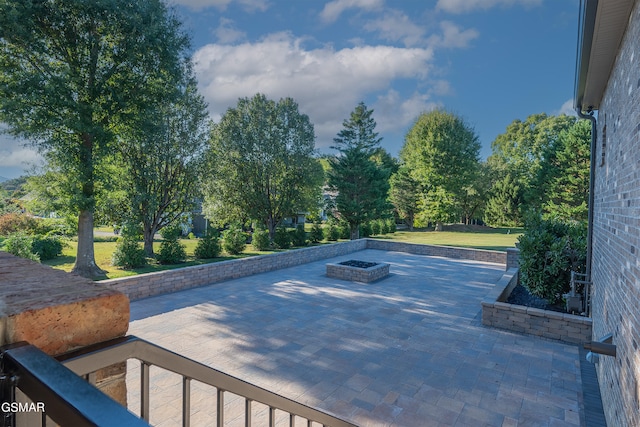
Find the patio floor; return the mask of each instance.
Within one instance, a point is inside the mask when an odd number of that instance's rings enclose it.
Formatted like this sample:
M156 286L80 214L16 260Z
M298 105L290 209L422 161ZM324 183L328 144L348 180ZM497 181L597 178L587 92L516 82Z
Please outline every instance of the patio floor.
M481 301L503 274L503 265L372 250L175 293L131 302L130 333L299 402L327 411L361 426L585 426L578 347L490 328L481 325ZM151 369L151 423L158 426L181 425L181 384L179 376ZM325 277L325 264L350 259L391 263L391 276L373 283L359 284ZM215 420L215 390L195 383L192 387L192 425L211 425ZM130 363L128 376L129 406L136 413L139 406L139 365ZM242 425L243 402L232 396L225 399L228 425ZM255 413L266 425L266 409L257 407ZM282 425L288 425L288 418L281 416Z

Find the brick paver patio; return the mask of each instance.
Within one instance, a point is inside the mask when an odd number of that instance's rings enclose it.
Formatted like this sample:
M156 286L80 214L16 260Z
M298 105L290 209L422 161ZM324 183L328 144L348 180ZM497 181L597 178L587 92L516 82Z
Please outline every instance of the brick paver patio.
M372 250L185 291L131 302L132 319L129 333L290 398L326 411L362 426L585 426L578 347L485 327L480 323L480 302L503 274L502 265ZM181 425L181 385L179 376L152 369L151 392L151 423L161 426ZM349 259L391 263L391 277L367 285L326 278L325 262L340 262ZM215 390L195 383L192 390L192 425L211 425L215 420ZM229 396L225 399L227 425L242 425L243 400ZM138 366L131 363L128 376L129 406L137 413L139 397ZM257 407L254 412L266 422L265 408ZM281 425L288 425L288 418L280 416Z

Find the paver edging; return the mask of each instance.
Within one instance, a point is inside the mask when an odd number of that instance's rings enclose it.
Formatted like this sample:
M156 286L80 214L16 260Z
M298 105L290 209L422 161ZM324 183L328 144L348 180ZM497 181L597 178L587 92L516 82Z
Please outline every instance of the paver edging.
M587 317L516 305L505 302L519 281L518 269L512 268L507 270L497 283L494 289L482 302L482 323L487 326L510 330L516 332L553 339L572 344L578 344L591 340L592 334L592 319Z

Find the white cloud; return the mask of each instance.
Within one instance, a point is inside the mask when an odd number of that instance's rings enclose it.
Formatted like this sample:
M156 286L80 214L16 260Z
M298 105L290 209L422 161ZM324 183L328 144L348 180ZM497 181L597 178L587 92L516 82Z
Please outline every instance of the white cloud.
M354 107L368 95L387 91L391 83L397 79L411 78L425 80L429 74L434 52L429 48L403 48L387 46L359 46L337 50L329 46L308 50L303 47L303 39L295 38L290 33L278 33L269 36L257 43L245 43L233 46L229 45L210 44L197 51L194 56L201 91L210 105L210 112L214 120L218 120L228 107L236 106L239 97L250 97L259 92L273 99L292 97L299 103L300 111L309 115L316 128L319 146L330 145L332 139L339 130L342 122ZM414 97L411 102L401 99L399 95L388 94L383 104L386 111L396 110L393 115L403 117L399 122L395 119L390 121L388 127L401 127L405 119L402 113L418 106L422 108L429 105L424 98Z
M574 102L573 98L571 98L564 102L558 111L557 111L553 114L558 115L565 114L569 116L577 116L577 114L574 108Z
M234 23L232 20L225 18L220 18L219 25L214 31L215 36L216 36L219 43L223 44L227 44L235 42L242 40L246 38L246 33L237 29L234 25Z
M508 7L515 5L522 5L528 7L541 5L543 0L438 0L436 7L437 10L442 10L451 13L465 13L477 10L487 10L493 7L499 6Z
M407 46L416 46L421 42L426 31L424 27L413 23L407 15L400 11L396 10L389 10L383 14L381 18L370 21L364 25L364 29L370 31L379 33L380 37L392 42L401 41Z
M181 5L195 11L200 11L209 8L214 7L220 10L225 10L229 4L233 3L234 1L241 5L245 10L250 12L257 11L263 11L267 10L268 6L267 0L170 0L170 3L176 5Z
M32 148L25 146L24 142L6 134L0 134L0 167L13 168L20 168L25 169L33 165L41 162L42 158L38 152ZM6 127L0 125L0 132Z
M345 10L354 8L366 10L375 10L380 8L384 5L384 0L335 0L326 4L320 14L321 19L327 23L335 22L338 18Z
M377 130L381 132L395 131L412 123L421 113L430 111L441 105L438 103L430 100L430 95L416 92L411 97L403 99L397 91L390 89L386 94L379 96L374 106L374 113L377 125Z
M449 21L441 21L440 26L442 31L442 35L433 35L429 40L435 47L456 48L462 48L467 47L470 41L478 37L479 35L478 31L474 29L461 30L461 28L455 24Z

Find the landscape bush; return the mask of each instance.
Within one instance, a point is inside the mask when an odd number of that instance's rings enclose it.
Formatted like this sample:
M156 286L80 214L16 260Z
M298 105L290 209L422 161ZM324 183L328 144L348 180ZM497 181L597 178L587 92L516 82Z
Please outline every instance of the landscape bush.
M136 239L130 236L129 236L119 238L112 256L112 265L123 268L130 269L142 267L147 264L147 261L144 249Z
M345 222L341 222L338 226L339 232L339 238L344 239L350 239L351 237L350 232L350 228L349 224Z
M337 241L340 237L340 229L333 223L329 223L325 230L324 229L325 239L328 241Z
M391 218L386 220L386 223L389 231L387 232L391 233L395 233L397 230L396 222L394 218Z
M385 235L390 233L390 223L389 219L381 219L377 221L379 222L381 231L379 232L383 235Z
M587 226L583 223L565 222L557 220L544 220L537 216L528 219L525 228L524 234L519 238L521 283L534 295L546 299L552 304L560 301L563 294L570 290L570 275L572 270L581 273L585 271L586 259Z
M247 235L242 230L239 226L232 226L223 232L222 237L222 244L223 248L228 254L235 255L242 253L246 249L246 245Z
M217 230L210 227L205 233L205 234L198 242L194 251L194 256L199 259L210 259L218 257L220 255L221 249Z
M178 241L178 240L182 233L182 228L177 225L171 225L162 229L161 233L163 240L160 245L160 249L156 257L157 261L161 264L175 264L184 262L186 259L186 253L185 246Z
M65 244L61 238L54 235L47 236L34 236L31 245L31 252L38 255L38 256L41 261L53 259L62 254Z
M32 251L32 246L34 238L22 231L18 231L9 235L9 236L4 242L6 251L16 256L40 262L39 256Z
M307 244L307 234L304 228L304 224L298 224L296 227L295 231L291 232L292 238L292 242L293 246L299 247L306 246Z
M362 238L368 237L372 235L372 228L370 222L366 222L362 224L361 224L359 229L359 233L361 239Z
M268 231L262 228L258 228L253 232L252 237L252 245L255 250L260 251L265 251L269 249L271 244Z
M288 249L291 245L291 236L285 227L278 227L275 232L274 239L274 243L278 249Z
M380 235L381 233L381 225L379 220L374 220L370 222L371 226L371 235Z
M309 234L309 240L313 243L318 243L323 240L324 236L324 233L321 225L320 222L315 222L312 227Z
M0 235L4 236L8 236L14 233L23 232L26 234L37 234L40 220L25 214L19 213L8 213L0 216Z

